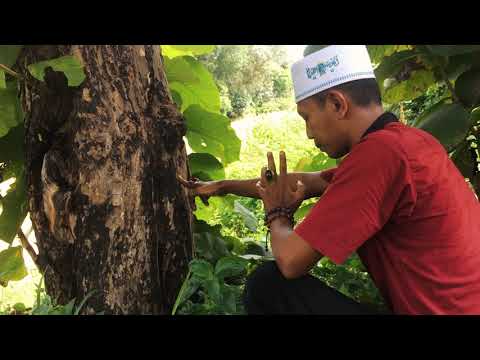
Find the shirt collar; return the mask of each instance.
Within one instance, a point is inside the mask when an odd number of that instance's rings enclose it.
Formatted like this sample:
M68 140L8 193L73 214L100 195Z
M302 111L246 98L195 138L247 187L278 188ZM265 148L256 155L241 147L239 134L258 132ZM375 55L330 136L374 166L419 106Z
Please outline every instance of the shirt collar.
M393 122L397 122L399 121L396 115L390 112L385 112L377 118L365 132L362 136L362 138L369 134L370 133L383 129L386 125Z

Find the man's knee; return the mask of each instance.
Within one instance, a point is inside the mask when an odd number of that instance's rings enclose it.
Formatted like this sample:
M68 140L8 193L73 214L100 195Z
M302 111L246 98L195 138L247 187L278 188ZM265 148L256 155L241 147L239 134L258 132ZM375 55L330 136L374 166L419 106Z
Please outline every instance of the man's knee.
M247 280L245 288L244 299L245 305L247 306L247 310L254 303L258 304L268 300L268 298L274 297L276 292L280 289L282 283L287 280L284 278L277 266L276 261L269 261L258 266L255 271L251 274Z

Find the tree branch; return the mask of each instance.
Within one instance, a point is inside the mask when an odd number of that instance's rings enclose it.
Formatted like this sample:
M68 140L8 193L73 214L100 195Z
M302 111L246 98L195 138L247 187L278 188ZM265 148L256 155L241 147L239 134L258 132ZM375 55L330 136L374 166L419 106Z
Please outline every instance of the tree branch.
M0 69L13 76L18 78L21 77L20 74L19 74L3 64L0 63Z
M26 237L21 228L20 228L17 233L18 236L20 240L22 246L29 254L34 262L37 266L38 268L37 259L38 261L38 256L33 248L28 241L27 237Z

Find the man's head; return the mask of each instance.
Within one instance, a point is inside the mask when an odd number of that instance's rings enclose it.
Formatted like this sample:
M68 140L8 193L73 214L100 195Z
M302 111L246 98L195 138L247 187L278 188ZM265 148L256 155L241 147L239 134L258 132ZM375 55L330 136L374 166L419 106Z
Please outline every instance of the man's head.
M340 158L350 151L352 143L352 137L365 120L371 118L368 113L375 114L381 112L381 99L380 92L372 71L368 54L363 53L361 48L345 51L345 46L338 48L330 47L322 54L322 50L326 46L311 46L306 49L306 57L309 49L316 59L308 59L302 64L298 64L296 69L292 68L292 72L297 100L297 111L305 119L308 138L314 139L316 146L333 158ZM361 73L360 80L345 81L354 77ZM341 68L341 63L348 63ZM354 63L358 58L359 64Z

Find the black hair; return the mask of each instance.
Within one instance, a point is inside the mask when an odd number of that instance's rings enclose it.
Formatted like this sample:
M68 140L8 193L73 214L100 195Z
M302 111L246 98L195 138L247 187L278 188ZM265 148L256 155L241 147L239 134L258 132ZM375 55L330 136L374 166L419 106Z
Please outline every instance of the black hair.
M370 78L368 79L364 79L356 80L341 84L328 89L312 96L314 97L320 105L324 105L328 92L332 90L340 91L344 93L352 100L355 105L362 107L366 107L373 103L373 104L382 106L381 94L379 87L375 79Z

